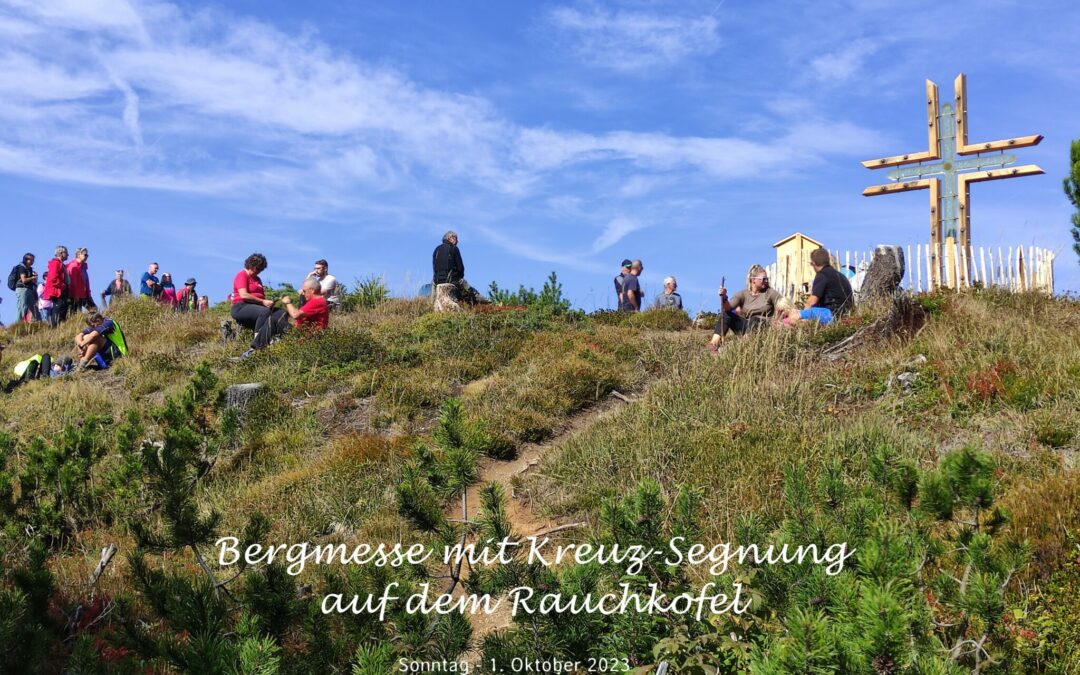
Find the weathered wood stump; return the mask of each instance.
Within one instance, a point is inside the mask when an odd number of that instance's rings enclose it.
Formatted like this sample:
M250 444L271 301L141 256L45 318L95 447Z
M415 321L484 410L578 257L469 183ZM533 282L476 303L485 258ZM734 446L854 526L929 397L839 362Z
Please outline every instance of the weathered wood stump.
M228 386L224 392L224 402L227 409L232 408L236 409L242 414L247 406L263 387L263 383L248 383Z
M463 311L458 296L458 290L456 285L451 283L442 283L435 286L434 307L435 312L452 312Z
M880 245L876 247L872 261L859 290L859 301L863 302L871 299L892 297L898 289L905 272L905 257L902 247L893 245Z
M865 326L849 337L823 350L822 355L828 360L838 360L852 351L867 345L894 338L906 339L912 337L922 328L926 321L926 312L919 303L907 294L895 294L889 312L884 316Z

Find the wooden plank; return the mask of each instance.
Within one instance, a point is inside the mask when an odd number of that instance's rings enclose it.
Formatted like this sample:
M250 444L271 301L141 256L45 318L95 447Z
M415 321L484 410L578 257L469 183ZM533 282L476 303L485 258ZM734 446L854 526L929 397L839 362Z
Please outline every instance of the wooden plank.
M956 126L956 143L958 148L967 146L967 101L966 76L961 72L954 80L955 108Z
M958 194L963 195L968 183L981 182L992 180L1009 178L1032 175L1039 175L1045 173L1038 165L1024 165L1017 167L1009 167L1005 168L974 172L958 175Z
M919 151L921 152L910 153L863 161L861 162L865 168L872 169L876 169L885 168L920 162L928 160L937 159L937 153L931 153L927 151Z
M926 80L927 119L928 123L928 153L931 159L940 159L940 153L939 99L939 89L937 84L930 80Z
M966 155L1035 146L1041 142L1044 137L1038 133L1034 135L1030 135L998 140L961 146L958 141L957 154Z
M940 252L941 234L941 221L940 198L941 184L940 179L934 178L929 186L931 246L930 258L932 259L932 268L927 282L934 287L938 287L942 284L940 278L941 266Z
M922 273L922 255L923 249L921 244L916 244L916 261L917 289L919 293L923 292Z

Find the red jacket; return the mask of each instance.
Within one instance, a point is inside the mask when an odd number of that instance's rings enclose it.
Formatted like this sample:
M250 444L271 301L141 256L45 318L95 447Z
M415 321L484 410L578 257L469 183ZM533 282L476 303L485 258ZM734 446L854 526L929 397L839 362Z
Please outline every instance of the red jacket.
M45 298L50 300L67 297L68 284L67 279L67 271L63 262L58 258L54 258L49 261L47 271L47 277L45 283Z
M67 263L67 268L69 288L68 289L69 297L74 300L82 300L90 297L90 290L87 283L86 268L86 263L81 263L77 260L73 260Z

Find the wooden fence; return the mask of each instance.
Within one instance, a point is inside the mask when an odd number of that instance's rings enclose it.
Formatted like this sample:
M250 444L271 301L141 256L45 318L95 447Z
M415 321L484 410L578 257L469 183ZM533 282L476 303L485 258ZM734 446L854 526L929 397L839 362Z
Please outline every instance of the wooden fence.
M904 246L906 271L901 286L910 293L928 292L941 287L958 289L976 286L1004 288L1014 292L1033 290L1052 294L1054 290L1053 264L1055 253L1036 246L998 247L972 247L967 250L952 241L936 245L920 244ZM807 255L789 256L766 267L773 287L789 298L795 299L809 292L808 281L813 275ZM845 251L829 249L837 268L847 272L856 294L873 257L873 251Z

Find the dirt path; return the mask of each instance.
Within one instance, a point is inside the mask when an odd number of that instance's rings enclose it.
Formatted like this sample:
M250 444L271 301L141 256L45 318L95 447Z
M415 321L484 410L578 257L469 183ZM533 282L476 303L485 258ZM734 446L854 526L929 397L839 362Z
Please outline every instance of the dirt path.
M480 492L485 484L492 482L502 485L506 498L507 515L515 535L522 538L543 533L571 524L567 518L546 518L535 512L530 501L515 493L514 480L537 467L543 455L550 449L559 445L571 436L589 428L603 418L614 414L629 402L612 393L590 408L573 415L560 433L541 443L523 445L514 461L502 461L486 458L481 458L479 480L467 490L467 505L468 519L472 520L479 514ZM466 660L474 662L480 658L479 647L484 637L497 630L511 626L512 620L509 602L503 602L493 614L476 613L470 617L473 630L473 648L466 656ZM461 504L456 502L446 512L449 518L461 519Z

